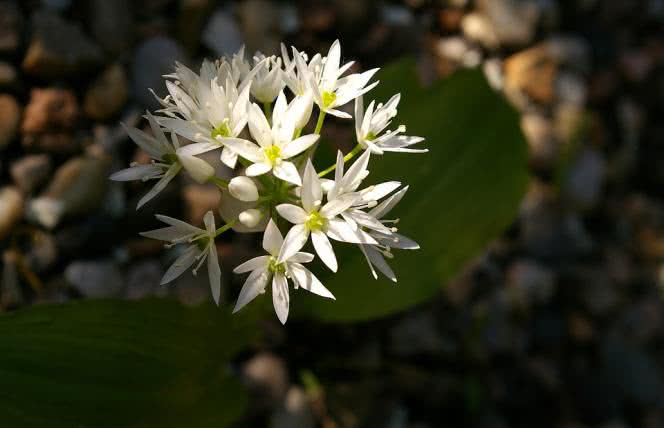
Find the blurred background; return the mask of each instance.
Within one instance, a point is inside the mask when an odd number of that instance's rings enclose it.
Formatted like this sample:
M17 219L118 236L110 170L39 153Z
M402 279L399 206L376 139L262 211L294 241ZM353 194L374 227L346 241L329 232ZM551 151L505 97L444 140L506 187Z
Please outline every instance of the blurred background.
M54 394L31 401L33 391L22 381L0 394L0 408L9 409L9 427L42 426L25 415L54 414L53 396L73 394L63 426L155 426L150 422L96 423L79 420L76 412L101 404L74 399L78 384L59 363L56 346L13 348L12 338L39 337L40 324L32 324L31 337L1 321L47 303L66 305L86 299L134 300L170 296L189 306L211 301L206 276L185 275L172 286L158 286L162 273L173 256L157 242L139 238L138 232L157 227L155 212L197 222L220 202L217 190L181 178L141 211L133 208L152 183L117 184L106 179L112 171L149 159L129 141L119 122L143 128L142 113L158 106L148 87L164 95L163 77L178 60L197 70L202 59L232 54L245 44L248 52L278 53L281 41L310 53L325 52L338 37L346 60L357 60L357 70L384 66L405 56L416 59L418 78L425 86L465 69L480 70L489 85L511 104L527 145L528 186L508 228L462 264L464 268L436 286L433 298L367 322L339 323L294 318L283 328L269 311L251 322L252 340L222 363L246 396L239 404L215 400L213 412L238 414L223 424L200 422L189 426L278 427L376 427L399 428L468 427L664 428L664 199L664 0L331 0L327 1L99 0L2 0L0 8L0 313L0 385L7 385L9 366L31 374L21 362L38 354L30 367L42 367L39 376L53 380ZM231 306L242 283L228 269L252 256L258 247L254 235L230 234L219 245L227 306ZM326 128L326 140L333 148L350 149L352 123L332 120ZM405 288L417 279L415 269L400 267L399 256L391 263ZM480 106L474 111L472 126L481 129L488 118ZM377 297L390 283L368 281L357 285L371 288ZM205 338L223 348L229 335L207 333ZM120 386L106 395L105 406L127 393ZM135 396L135 408L127 414L142 415L141 396ZM86 328L74 323L68 330L74 337ZM173 392L162 385L157 401ZM192 356L183 366L196 367L200 362ZM424 267L435 262L425 256L419 261ZM424 143L434 154L437 140ZM226 324L218 323L213 331L223 332Z

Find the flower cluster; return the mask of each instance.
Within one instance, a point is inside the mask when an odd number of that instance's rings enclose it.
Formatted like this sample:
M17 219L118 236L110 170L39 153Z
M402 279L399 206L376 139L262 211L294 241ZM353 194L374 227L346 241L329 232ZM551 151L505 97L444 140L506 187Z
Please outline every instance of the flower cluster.
M412 147L424 138L404 135L405 127L401 125L390 129L400 100L399 93L383 104L372 101L365 110L363 96L379 83L370 83L377 70L349 74L353 63L341 64L341 46L337 40L325 56L318 54L311 57L293 48L291 53L282 45L281 57L258 54L248 61L242 50L231 57L212 62L204 61L198 74L181 64L176 64L174 73L165 76L168 96L159 100L163 108L146 115L152 136L134 128L127 130L131 139L153 159L150 164L135 164L110 176L114 180L159 180L138 203L138 209L162 191L175 176L184 171L199 183L213 183L223 192L219 212L227 224L217 229L212 210L204 216L204 230L168 216L157 216L167 227L143 233L147 237L165 241L168 246L180 244L183 251L164 275L162 284L169 283L193 266L194 274L206 260L213 297L218 305L220 297L220 272L215 239L230 228L240 232L263 232L263 247L267 254L247 261L234 269L237 274L249 273L235 306L236 312L265 290L271 280L274 309L280 321L285 324L289 310L289 284L326 298L334 299L333 294L303 265L314 260L315 255L302 251L310 239L316 255L331 271L337 272L338 264L331 240L356 245L366 258L372 275L377 278L377 270L396 283L396 277L386 260L393 257L391 249L418 249L416 242L397 233L398 219L385 219L388 213L401 199L408 189L395 180L363 187L370 159L388 152L421 153L427 150ZM336 163L320 171L314 165L314 154L327 114L347 120L354 117L341 107L354 101L356 147L348 154L338 153ZM219 150L220 161L232 170L233 178L227 181L216 176L215 168L198 155ZM315 106L318 113L315 125L309 125ZM334 171L334 179L324 178Z

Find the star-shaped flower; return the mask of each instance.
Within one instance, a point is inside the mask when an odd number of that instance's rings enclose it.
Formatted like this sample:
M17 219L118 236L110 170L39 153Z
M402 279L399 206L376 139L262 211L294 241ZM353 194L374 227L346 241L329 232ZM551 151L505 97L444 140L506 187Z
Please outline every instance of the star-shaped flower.
M198 261L197 265L193 268L193 273L196 274L201 265L207 260L208 273L211 289L215 302L219 305L221 276L217 252L215 242L216 232L214 216L211 210L204 215L205 230L176 219L162 215L155 216L160 220L170 226L141 233L142 236L168 242L169 246L180 244L187 244L186 248L170 267L161 279L161 284L166 284L174 280Z
M312 145L319 139L319 135L313 134L307 135L294 139L296 112L292 105L288 106L285 96L282 91L275 104L272 117L272 127L261 109L257 104L252 104L249 111L249 131L258 144L241 138L229 138L225 140L225 144L244 158L254 163L246 169L246 176L258 176L271 171L278 178L296 185L301 185L301 179L296 167L289 159L301 153Z
M242 288L233 312L237 312L258 295L264 293L268 282L272 279L272 297L275 311L280 321L285 324L289 311L289 299L288 278L293 281L295 289L301 288L323 297L334 299L332 293L308 270L301 264L311 262L314 257L311 253L297 252L283 259L280 254L283 249L283 238L274 221L270 220L266 228L263 240L263 247L269 255L256 257L238 266L234 270L236 274L251 272Z

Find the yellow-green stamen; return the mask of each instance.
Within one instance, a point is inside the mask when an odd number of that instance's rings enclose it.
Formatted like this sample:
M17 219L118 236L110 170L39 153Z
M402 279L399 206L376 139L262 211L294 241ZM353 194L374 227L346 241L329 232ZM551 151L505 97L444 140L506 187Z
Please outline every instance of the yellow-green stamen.
M214 140L218 137L230 137L231 135L231 130L228 123L228 119L226 119L220 124L214 128L211 132L211 136Z
M322 97L323 105L327 108L333 105L334 102L336 101L337 97L336 93L332 92L328 92L326 91L322 93Z
M268 270L273 273L278 273L285 274L285 267L283 263L278 263L276 257L271 256L269 259Z
M269 161L270 163L274 165L277 160L281 158L281 149L277 146L273 144L263 149L265 155Z
M310 213L305 222L305 225L309 231L317 231L323 229L326 225L327 221L325 217L323 217L318 211L314 211Z

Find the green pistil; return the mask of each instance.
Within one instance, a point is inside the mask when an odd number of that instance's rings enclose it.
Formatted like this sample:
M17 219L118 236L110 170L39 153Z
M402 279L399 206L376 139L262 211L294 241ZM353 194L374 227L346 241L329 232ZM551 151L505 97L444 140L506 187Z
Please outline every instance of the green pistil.
M281 157L281 149L277 146L275 145L271 145L263 149L265 155L272 165L273 164Z
M209 242L209 237L205 236L202 237L194 241L199 250L204 251L206 248Z
M228 119L225 119L221 124L214 128L211 132L211 136L214 140L218 137L230 137L231 135L231 130L228 124Z
M273 273L278 273L285 274L285 267L283 263L279 263L277 262L277 258L273 256L269 258L269 262L268 267L269 271Z
M176 154L172 153L168 153L162 156L162 161L167 164L172 164L178 161L178 158Z
M309 231L317 231L323 229L326 225L326 220L318 211L314 211L309 214L305 223L305 225Z
M322 93L322 97L323 105L327 108L333 105L334 102L336 101L337 97L336 93L332 92L328 92L326 91Z
M365 136L365 140L370 141L374 141L377 137L376 133L370 132Z

